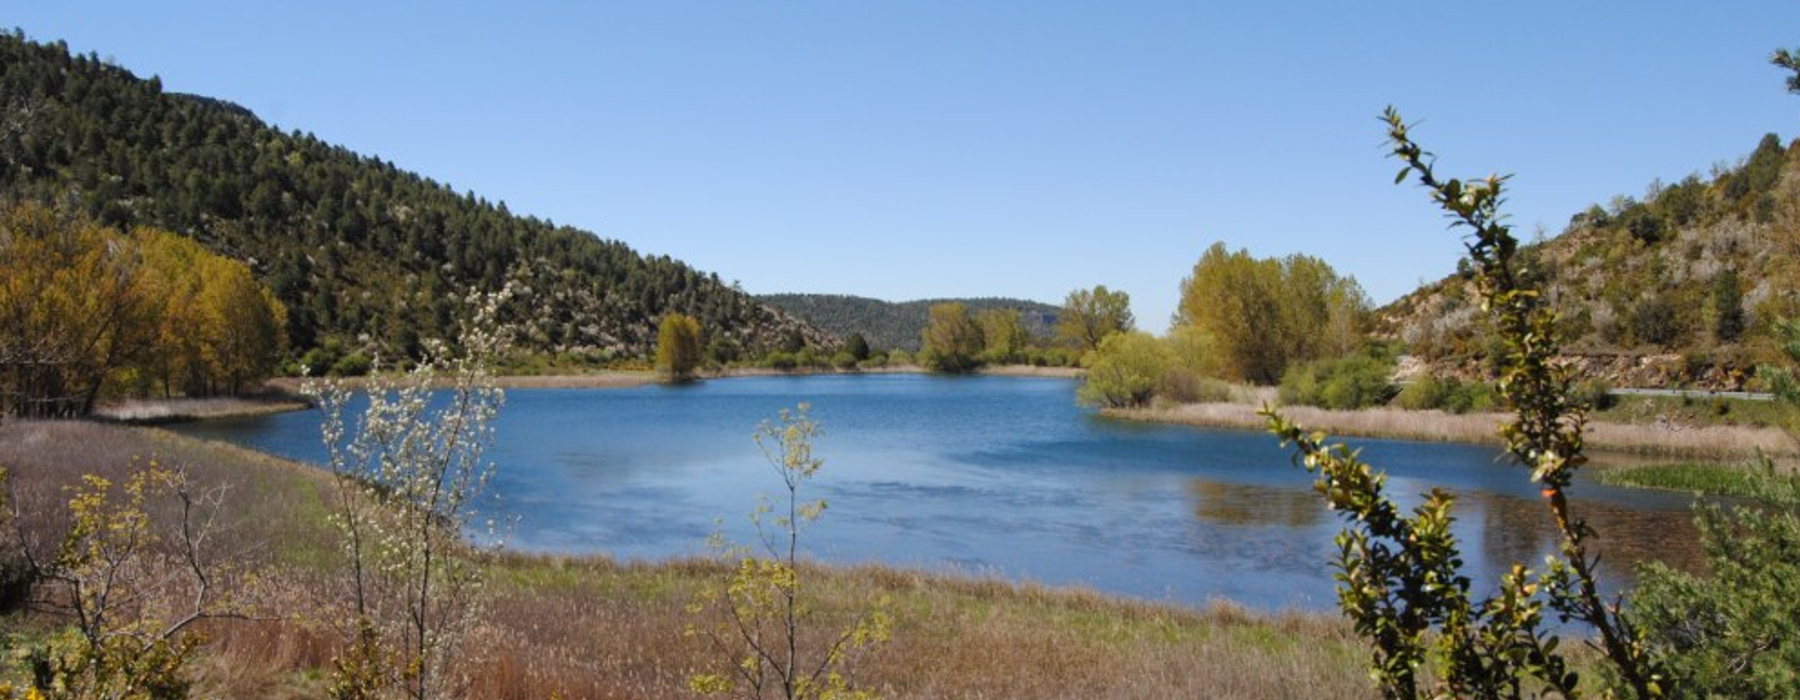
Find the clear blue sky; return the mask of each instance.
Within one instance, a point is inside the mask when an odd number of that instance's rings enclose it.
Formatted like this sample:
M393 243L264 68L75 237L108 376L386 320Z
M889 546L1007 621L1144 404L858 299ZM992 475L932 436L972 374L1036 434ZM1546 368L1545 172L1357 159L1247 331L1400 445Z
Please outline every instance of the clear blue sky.
M1357 278L1379 304L1452 270L1461 246L1415 187L1394 187L1377 117L1385 104L1399 105L1448 174L1516 173L1509 210L1526 235L1540 224L1554 234L1583 207L1741 158L1763 133L1800 134L1800 104L1765 60L1774 47L1800 45L1800 3L1790 1L1640 2L1078 2L645 0L640 2L4 2L0 23L107 58L176 90L234 100L284 129L299 129L532 214L690 262L756 292L845 292L896 300L949 296L1018 296L1056 303L1072 288L1102 284L1129 291L1142 327L1161 332L1177 303L1179 282L1214 240L1267 256L1307 251Z

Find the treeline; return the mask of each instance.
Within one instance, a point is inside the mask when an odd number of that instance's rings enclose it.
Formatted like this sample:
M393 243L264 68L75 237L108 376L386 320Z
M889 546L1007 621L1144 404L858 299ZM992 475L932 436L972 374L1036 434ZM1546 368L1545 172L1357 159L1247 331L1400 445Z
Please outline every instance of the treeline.
M900 302L892 302L864 297L824 294L773 294L757 296L759 300L807 321L822 330L842 338L859 333L871 346L880 349L916 352L921 348L921 334L929 322L931 307L942 304L961 303L973 314L992 310L1017 310L1027 332L1037 339L1048 339L1052 334L1059 307L1029 300L1004 298L937 299Z
M1622 196L1574 215L1561 235L1521 248L1521 273L1543 289L1559 308L1559 327L1571 354L1602 355L1680 354L1685 358L1682 381L1722 388L1743 388L1757 364L1775 356L1774 322L1800 312L1800 229L1800 153L1769 133L1739 165L1715 167L1709 177L1692 175L1674 184L1653 183L1641 198ZM1411 353L1446 368L1480 369L1496 351L1480 324L1474 285L1475 272L1465 261L1452 276L1414 292L1381 310L1378 333L1404 341Z
M1169 332L1161 338L1126 327L1102 334L1081 363L1090 371L1080 395L1085 402L1112 407L1140 406L1158 398L1184 402L1224 399L1230 382L1270 385L1310 380L1322 367L1346 361L1364 364L1370 302L1354 278L1340 276L1321 259L1298 254L1280 258L1255 258L1245 250L1231 251L1222 243L1214 243L1196 263L1190 276L1182 281L1178 314ZM1381 386L1386 387L1386 374L1380 375Z
M141 227L128 235L80 215L65 215L42 206L26 204L0 209L0 414L40 418L85 416L104 393L204 396L234 394L271 374L284 353L287 310L267 288L257 282L245 264L208 252L191 240L165 231Z
M753 349L777 344L790 330L824 341L824 335L761 304L734 286L665 256L642 256L622 243L537 218L517 216L498 204L295 131L283 134L242 108L220 100L165 93L158 78L141 79L92 55L72 56L64 43L38 44L16 30L0 36L0 185L9 200L55 202L122 231L145 225L190 236L215 253L246 261L289 310L285 330L299 353L335 342L351 351L417 357L422 338L453 338L457 319L468 317L468 291L494 291L511 281L519 295L503 320L519 329L519 347L582 361L648 357L659 317L671 311L693 315L728 342Z

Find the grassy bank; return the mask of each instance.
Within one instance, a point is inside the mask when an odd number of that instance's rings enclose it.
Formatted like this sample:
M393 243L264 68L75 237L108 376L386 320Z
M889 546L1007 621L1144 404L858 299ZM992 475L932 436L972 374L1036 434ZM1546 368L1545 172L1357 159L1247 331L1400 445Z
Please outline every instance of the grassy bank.
M885 595L896 620L893 641L864 658L858 679L890 698L1151 698L1184 697L1251 698L1371 697L1362 645L1336 616L1299 614L1262 617L1223 603L1201 610L1115 599L1090 592L1062 590L869 566L812 570L825 612L850 610ZM225 445L197 441L154 429L89 423L9 423L0 426L0 463L12 471L29 530L49 542L66 522L64 487L90 471L119 476L142 459L188 465L193 479L204 484L228 483L225 531L215 544L220 557L263 573L253 595L265 619L212 624L205 658L197 667L203 695L273 698L324 696L324 670L340 646L335 634L317 624L338 588L339 551L327 518L335 484L316 469ZM490 564L491 600L478 633L487 655L470 661L475 697L494 698L638 698L692 697L683 681L713 660L704 646L682 632L697 619L685 608L699 590L723 574L713 561L618 563L605 558L508 555ZM60 624L39 615L5 622L12 627Z
M1595 479L1603 483L1738 498L1800 502L1800 477L1790 473L1769 473L1758 465L1726 465L1686 462L1682 463L1658 464L1600 470L1595 473Z
M1622 422L1598 421L1589 424L1585 442L1590 449L1711 460L1734 460L1752 457L1759 451L1789 457L1800 455L1800 446L1787 432L1775 427L1752 425L1696 424L1673 422ZM1501 445L1497 427L1511 418L1510 414L1494 413L1453 414L1435 410L1415 411L1393 408L1380 408L1344 411L1292 405L1281 409L1289 418L1309 428L1339 435ZM1256 414L1260 404L1233 402L1167 406L1132 409L1105 409L1102 414L1119 419L1225 428L1263 429L1267 422Z

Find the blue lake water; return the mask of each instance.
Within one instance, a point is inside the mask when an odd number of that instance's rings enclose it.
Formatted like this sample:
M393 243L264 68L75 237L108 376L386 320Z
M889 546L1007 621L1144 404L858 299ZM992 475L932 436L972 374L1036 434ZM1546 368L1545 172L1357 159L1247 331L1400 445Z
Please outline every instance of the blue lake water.
M1311 489L1312 480L1267 433L1142 424L1106 419L1074 404L1074 381L1034 377L834 376L722 379L684 386L508 391L490 458L497 464L490 509L508 523L507 544L516 549L651 559L706 553L706 538L718 527L737 543L753 541L748 516L760 494L777 495L783 486L751 438L758 424L805 400L825 432L814 448L827 464L802 497L824 498L830 508L802 540L812 557L838 563L879 562L1092 588L1116 594L1193 604L1224 597L1262 610L1334 608L1331 564L1338 521ZM1388 470L1391 490L1412 502L1434 486L1457 493L1458 531L1476 581L1491 581L1514 560L1538 565L1556 542L1549 518L1522 469L1502 463L1493 447L1355 439L1366 459ZM1576 486L1577 508L1606 536L1604 564L1613 581L1627 581L1632 563L1650 556L1687 565L1695 556L1687 496L1583 484ZM179 425L182 433L228 441L303 461L324 462L317 411Z

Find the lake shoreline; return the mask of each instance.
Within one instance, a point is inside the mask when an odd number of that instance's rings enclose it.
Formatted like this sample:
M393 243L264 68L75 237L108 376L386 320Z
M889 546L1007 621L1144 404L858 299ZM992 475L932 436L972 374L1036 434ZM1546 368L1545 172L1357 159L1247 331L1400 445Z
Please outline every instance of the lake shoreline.
M1758 451L1791 459L1800 454L1800 444L1780 429L1742 426L1679 426L1589 422L1584 441L1591 450L1734 462L1755 457ZM1282 406L1283 415L1306 428L1346 436L1502 446L1498 428L1513 415L1494 412L1454 414L1436 410L1421 411L1381 408L1345 411L1303 406ZM1100 414L1109 418L1129 421L1246 430L1266 430L1267 420L1257 414L1259 406L1242 403L1219 402L1143 408L1106 408Z
M880 565L807 565L802 570L823 614L840 619L882 601L894 615L893 641L875 648L859 669L865 679L897 700L934 697L1064 697L1069 684L1144 697L1200 696L1223 678L1259 697L1376 697L1362 674L1363 644L1341 617L1324 611L1281 610L1262 612L1219 599L1196 605L1108 594L1088 588ZM603 554L553 555L511 550L491 560L481 624L494 640L492 660L470 666L475 698L522 691L530 696L691 698L686 681L694 670L718 662L718 656L683 632L706 620L688 608L733 569L727 562L689 556L643 561ZM87 469L129 470L133 455L201 465L194 475L208 485L227 479L238 486L224 502L227 521L254 524L254 528L227 531L256 545L270 590L300 592L299 601L330 600L320 583L344 566L327 509L338 486L325 470L263 452L159 429L84 421L10 421L0 427L0 461L38 486L30 491L56 493ZM225 627L204 648L197 686L221 697L317 697L307 679L329 672L317 655L270 652L309 647L318 633L283 624L257 622ZM551 662L527 677L517 673L521 659L585 659L608 658L608 665ZM329 608L303 610L316 618Z
M206 420L253 417L310 409L313 403L301 392L306 379L297 377L278 377L265 382L260 393L236 397L207 398L125 399L104 404L93 413L96 420L139 425L161 425ZM652 385L662 381L655 372L631 371L608 371L582 374L494 375L494 385L502 389L626 389ZM763 368L732 368L703 375L698 379L707 380L789 376L837 376L911 374L934 374L914 364L893 367L849 370L821 369L782 370ZM1084 375L1080 368L1041 367L1026 365L1006 365L982 368L971 374L978 376L1073 379ZM339 379L351 390L364 389L373 380L367 376ZM448 387L448 381L440 381L439 385Z

